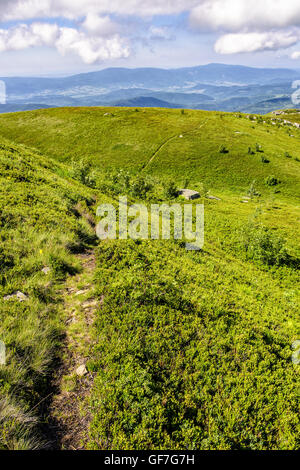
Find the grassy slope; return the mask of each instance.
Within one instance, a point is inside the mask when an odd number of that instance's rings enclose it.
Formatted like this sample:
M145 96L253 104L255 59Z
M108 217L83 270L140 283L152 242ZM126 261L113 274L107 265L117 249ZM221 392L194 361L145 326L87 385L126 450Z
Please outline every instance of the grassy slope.
M295 290L296 276L287 270L282 271L282 279L276 275L242 260L208 242L204 254L189 254L174 244L157 242L140 244L120 242L107 244L99 249L97 282L100 296L104 293L104 302L97 321L97 343L94 360L89 363L89 368L97 373L91 403L94 417L91 429L90 449L295 449L298 445L297 371L291 362L291 341L297 337L297 294Z
M39 448L41 444L37 431L37 423L34 417L40 413L39 404L49 392L49 379L54 360L57 356L63 330L61 311L61 298L58 292L66 276L75 273L80 267L72 253L89 243L91 232L87 224L79 219L74 210L74 206L80 201L84 204L92 202L91 191L67 177L66 168L28 150L22 146L15 145L1 139L0 148L0 264L0 339L5 343L7 352L7 365L0 368L0 448L19 449ZM28 296L28 300L21 302L15 299L3 300L5 296L15 293L19 290ZM41 271L46 266L50 268L50 272L47 276Z
M283 156L287 151L295 158L300 158L300 132L295 129L294 137L289 137L289 128L273 126L269 123L261 124L251 121L244 115L239 119L237 114L232 114L196 111L188 111L182 116L180 110L165 110L147 109L137 112L133 109L114 108L61 108L61 109L37 111L0 116L0 133L16 142L37 148L45 154L63 161L87 157L99 168L115 166L131 168L137 170L146 165L159 147L170 138L176 137L162 148L146 171L172 175L181 180L189 177L193 184L200 181L217 190L229 189L234 192L244 190L255 178L261 186L265 177L279 174L288 197L292 197L296 191L300 194L299 163L294 159L288 160ZM262 146L266 157L270 160L269 164L261 164L261 154L248 155L249 146L255 150L256 142ZM219 146L225 144L230 152L226 154L219 154ZM104 116L110 112L113 116Z
M88 157L99 170L113 166L159 176L163 181L171 177L181 186L187 177L192 188L199 189L203 186L222 198L221 202L206 201L206 245L203 253L188 253L174 242L136 243L111 242L98 248L99 267L96 279L100 298L104 292L103 309L99 311L94 335L97 343L90 367L97 375L91 401L94 419L91 429L90 448L298 448L296 395L297 369L291 362L291 343L299 337L297 284L299 280L297 270L291 265L269 267L264 264L246 259L239 246L240 232L249 220L265 224L274 234L286 237L289 254L299 258L299 162L294 159L299 156L300 132L295 129L291 138L289 128L254 122L236 115L188 111L184 116L177 110L81 109L51 110L0 116L0 133L14 140L39 149L45 154L67 162L72 158ZM254 179L262 196L243 205L240 201ZM263 180L272 174L283 182L274 188L266 187ZM262 145L264 153L247 154L249 145L254 151L256 143ZM219 154L220 144L228 147L229 153ZM261 162L262 154L271 161L267 164ZM284 153L288 152L294 158L285 158ZM161 146L151 163L146 165ZM109 111L115 116L103 116Z

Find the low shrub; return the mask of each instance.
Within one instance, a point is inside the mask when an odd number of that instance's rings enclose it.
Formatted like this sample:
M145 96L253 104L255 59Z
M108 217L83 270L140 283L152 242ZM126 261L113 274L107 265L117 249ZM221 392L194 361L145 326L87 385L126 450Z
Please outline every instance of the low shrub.
M260 197L261 195L258 191L256 186L256 182L254 181L253 181L249 188L247 192L247 196L248 196L252 199L254 197Z
M279 266L286 265L291 260L285 247L285 241L270 230L262 225L257 226L256 224L249 223L242 229L240 239L240 246L245 254L246 259L257 261L270 266L274 265Z
M224 154L230 153L229 152L229 150L225 147L227 146L221 145L219 151L219 153Z
M173 181L171 181L167 183L167 184L164 191L164 195L166 199L173 199L177 197L178 195L178 189L176 183Z
M146 178L142 176L138 176L133 180L130 192L131 193L133 197L140 199L145 199L147 198L147 194L153 189L153 186Z
M92 167L91 163L86 160L76 160L72 159L70 174L72 178L89 187L94 188L95 188L96 184L96 180L95 173L92 169Z
M280 180L277 178L273 176L269 176L265 179L265 183L266 185L271 187L276 186L279 184L280 184Z

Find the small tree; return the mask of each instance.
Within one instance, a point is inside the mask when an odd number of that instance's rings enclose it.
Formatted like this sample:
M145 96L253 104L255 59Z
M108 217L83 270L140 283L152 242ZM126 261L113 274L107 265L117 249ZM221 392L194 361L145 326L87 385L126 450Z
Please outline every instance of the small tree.
M270 176L265 179L265 183L266 185L271 187L276 186L279 184L280 184L280 180L273 176Z
M223 145L221 145L219 151L221 154L225 154L229 153L229 150Z
M261 225L256 225L252 223L248 223L241 231L240 246L244 252L247 259L251 259L268 265L274 265L281 266L289 262L290 258L285 247L285 242L282 238L277 236L269 229Z
M253 198L254 197L260 197L261 195L257 190L256 185L256 181L254 180L251 184L247 192L247 194L252 200Z
M175 182L173 181L169 181L167 185L164 192L164 195L166 199L173 199L177 197L178 195L178 190Z
M84 159L80 160L77 160L73 159L71 165L71 177L76 180L87 186L94 188L96 185L95 174L91 169L91 163Z
M132 185L131 192L133 196L141 199L145 199L147 195L147 193L154 187L142 176L138 176L134 181Z

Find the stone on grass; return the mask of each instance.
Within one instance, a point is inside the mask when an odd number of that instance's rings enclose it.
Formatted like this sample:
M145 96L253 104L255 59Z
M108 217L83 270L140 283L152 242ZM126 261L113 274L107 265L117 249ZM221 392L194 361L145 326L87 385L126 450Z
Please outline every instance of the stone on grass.
M193 200L198 199L201 197L199 192L193 190L187 189L180 189L178 193L179 195L184 197L185 199L189 200Z
M88 372L86 368L85 364L83 364L79 366L76 370L76 375L80 377L81 377L85 376Z
M42 272L46 275L48 275L50 273L51 269L48 267L44 267L42 270Z
M5 301L13 299L15 299L21 302L25 301L29 299L29 297L20 291L18 291L10 295L6 296L3 298Z
M87 290L88 289L84 290L80 290L75 293L75 296L79 296L85 294L86 294Z

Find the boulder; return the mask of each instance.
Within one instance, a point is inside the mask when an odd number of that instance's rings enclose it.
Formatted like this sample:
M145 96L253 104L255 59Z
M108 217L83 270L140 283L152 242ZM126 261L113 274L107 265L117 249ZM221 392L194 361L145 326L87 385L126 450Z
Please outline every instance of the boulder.
M5 301L13 299L19 300L21 302L25 301L29 299L29 297L20 291L18 291L10 295L4 297L4 299Z
M83 364L79 366L76 370L76 375L80 377L81 377L85 376L88 372L86 368L85 364Z
M48 267L44 267L42 270L42 272L46 275L48 275L50 273L51 269Z
M193 200L198 199L201 197L199 192L193 190L187 189L180 189L178 193L179 195L184 197L185 199L189 200Z

